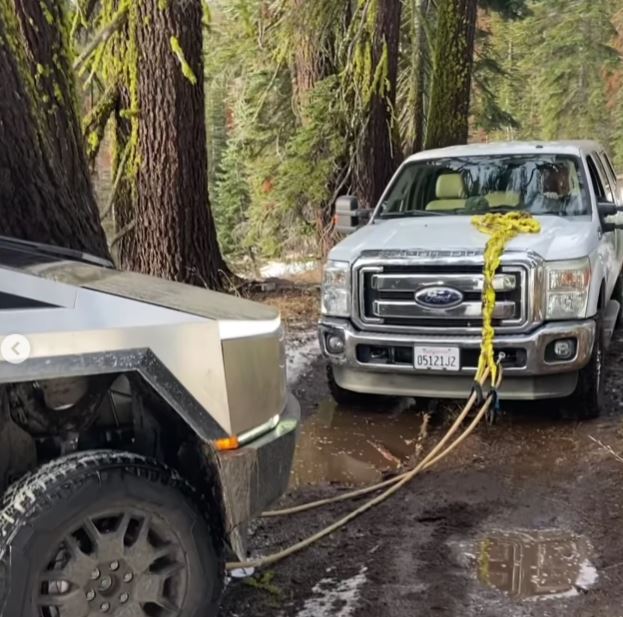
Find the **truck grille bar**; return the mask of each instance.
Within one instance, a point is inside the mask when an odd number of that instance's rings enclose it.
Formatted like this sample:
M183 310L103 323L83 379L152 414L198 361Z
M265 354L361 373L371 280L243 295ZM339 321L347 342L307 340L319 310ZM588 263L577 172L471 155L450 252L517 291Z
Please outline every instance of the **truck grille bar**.
M356 267L354 282L357 287L357 317L362 327L377 330L432 332L453 329L464 331L478 331L482 326L482 306L481 297L484 281L481 265L433 265L400 265L395 263L389 264L367 264ZM497 300L493 316L495 327L502 331L518 330L528 322L527 292L528 280L528 269L522 265L503 265L494 279ZM447 288L458 291L459 302L449 306L429 306L419 301L415 296L428 288Z

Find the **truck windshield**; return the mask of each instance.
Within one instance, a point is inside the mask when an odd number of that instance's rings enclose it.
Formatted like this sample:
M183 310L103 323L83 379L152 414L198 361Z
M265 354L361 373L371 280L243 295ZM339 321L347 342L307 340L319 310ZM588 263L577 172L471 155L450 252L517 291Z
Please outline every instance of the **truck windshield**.
M464 215L521 210L537 215L552 215L569 216L590 215L591 211L587 190L579 158L571 156L545 155L498 155L459 157L417 161L407 164L396 178L380 205L377 215L381 218L423 215Z

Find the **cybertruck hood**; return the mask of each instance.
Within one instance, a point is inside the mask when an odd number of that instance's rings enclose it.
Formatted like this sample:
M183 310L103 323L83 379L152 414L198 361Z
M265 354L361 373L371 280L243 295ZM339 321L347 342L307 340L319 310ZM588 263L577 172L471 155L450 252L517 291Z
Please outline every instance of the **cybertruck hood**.
M283 333L278 313L270 307L208 290L134 273L123 272L98 265L52 255L32 247L14 246L0 242L0 303L4 303L0 325L0 340L11 333L25 336L30 346L28 358L17 365L0 357L0 383L103 373L138 372L184 417L200 436L207 439L242 433L269 421L284 409L286 402L285 357L283 347Z

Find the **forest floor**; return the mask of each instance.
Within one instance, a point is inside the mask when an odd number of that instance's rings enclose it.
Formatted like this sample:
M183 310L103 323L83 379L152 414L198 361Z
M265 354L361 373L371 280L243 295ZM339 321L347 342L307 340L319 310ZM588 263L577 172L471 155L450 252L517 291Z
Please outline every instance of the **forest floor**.
M409 617L434 615L464 617L621 617L623 613L623 464L612 452L623 452L623 334L617 334L609 355L610 369L607 379L608 412L598 420L579 424L564 422L555 416L555 405L522 404L506 409L495 426L481 425L467 441L435 468L414 480L396 495L311 548L253 576L228 582L221 613L222 617ZM286 505L339 494L348 487L366 485L412 465L415 458L434 443L449 425L460 404L447 404L433 413L426 431L422 430L423 417L434 408L425 402L406 401L366 411L336 407L330 397L313 330L318 302L318 288L313 280L285 299L278 290L259 299L281 306L288 329L290 385L302 405L303 423L290 489L280 503ZM254 526L250 549L253 555L267 554L300 540L355 507L353 502L346 502L282 519L264 519Z

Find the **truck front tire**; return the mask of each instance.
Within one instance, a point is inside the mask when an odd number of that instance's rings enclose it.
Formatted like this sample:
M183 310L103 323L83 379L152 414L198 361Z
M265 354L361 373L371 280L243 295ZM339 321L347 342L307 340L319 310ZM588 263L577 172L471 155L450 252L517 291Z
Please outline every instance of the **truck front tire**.
M604 373L606 353L602 320L599 317L596 321L596 336L592 354L588 364L579 371L578 380L574 393L564 401L561 411L563 418L571 420L587 420L599 417L603 410L604 404Z
M93 451L74 454L49 463L21 481L4 502L0 515L0 615L43 615L47 617L88 617L108 614L115 615L179 617L215 617L223 582L224 567L210 530L208 518L191 486L174 471L156 462L134 454L106 451Z

